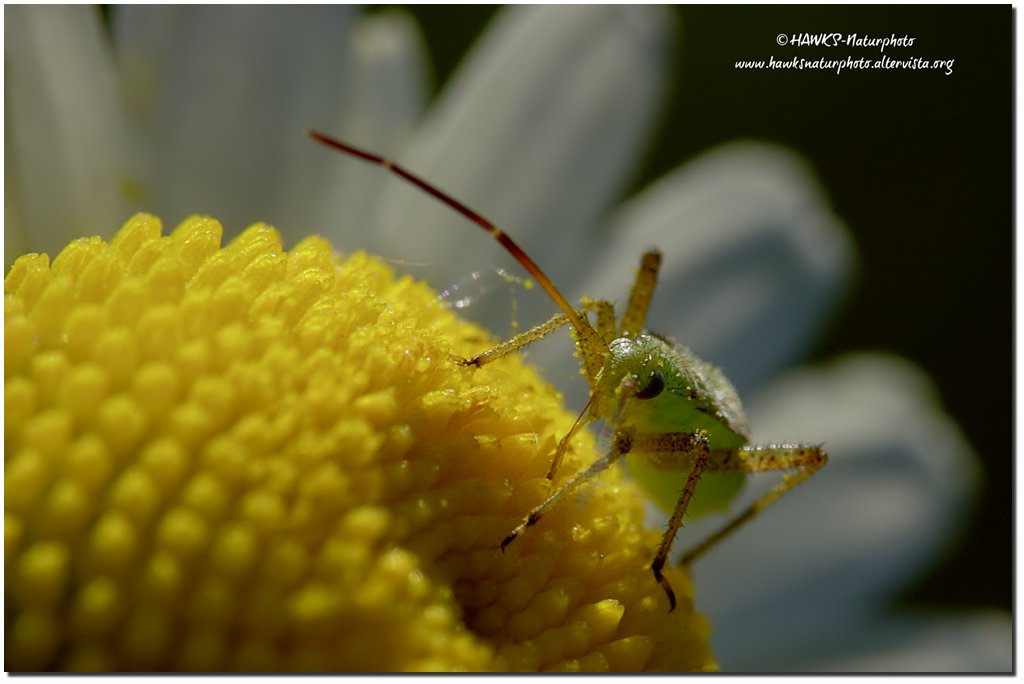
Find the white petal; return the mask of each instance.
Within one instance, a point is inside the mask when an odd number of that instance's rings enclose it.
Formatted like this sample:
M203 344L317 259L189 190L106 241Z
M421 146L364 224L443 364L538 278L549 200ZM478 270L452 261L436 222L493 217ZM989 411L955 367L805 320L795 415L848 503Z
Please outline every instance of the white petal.
M385 156L394 156L411 137L427 101L427 57L425 43L414 20L403 12L389 11L361 19L347 48L351 51L353 78L347 92L345 109L325 132ZM323 176L315 180L320 193L317 231L330 236L338 248L347 251L376 246L368 218L385 186L379 173L364 164L341 162L339 154L323 147L320 152L328 161Z
M878 605L921 571L950 544L967 516L969 502L979 478L979 464L954 422L939 409L934 389L920 371L905 361L879 355L861 355L846 358L820 370L792 374L766 390L749 408L756 440L822 442L831 457L827 467L712 551L695 566L698 603L714 623L713 645L723 665L733 670L779 668L834 645L847 623L876 613ZM691 526L677 543L685 547L722 523L703 520ZM753 477L746 500L777 482L779 477L767 474Z
M172 224L191 213L206 213L219 218L232 233L256 221L267 221L298 230L309 228L310 217L290 215L296 206L314 210L312 184L328 166L323 153L302 136L305 128L330 126L345 105L349 74L347 43L355 14L353 8L245 6L195 7L122 6L114 9L115 43L139 143L139 171L149 194L146 205Z
M845 228L832 212L809 166L797 155L781 147L752 143L736 143L711 151L664 178L623 207L611 221L610 240L577 294L625 300L642 252L655 245L664 253L663 270L648 319L649 328L672 336L724 370L742 395L767 375L799 357L813 341L815 329L847 283L851 271L853 247Z
M674 25L664 8L599 6L545 7L520 6L504 10L454 77L410 147L397 160L407 168L441 186L509 232L539 263L548 265L555 280L572 274L572 260L587 263L581 229L591 224L616 197L636 158L661 101ZM381 223L390 254L434 265L432 282L443 285L496 262L522 273L496 243L448 208L395 180L389 183Z
M1013 667L1013 622L1010 614L997 611L978 612L958 615L952 612L932 614L928 613L904 614L872 621L844 642L844 653L810 662L801 670L821 672L867 672L890 673L935 672L955 673L1011 672Z
M9 267L18 256L32 251L28 246L21 199L18 195L17 188L12 170L14 166L12 151L13 145L8 144L5 148L5 167L7 171L4 177L4 261L5 269Z
M96 234L110 235L127 216L121 194L124 170L122 160L121 117L112 62L96 9L88 6L5 6L5 97L8 117L5 122L5 189L13 191L16 205L8 215L21 221L21 245L28 250L48 252L53 257L71 238Z

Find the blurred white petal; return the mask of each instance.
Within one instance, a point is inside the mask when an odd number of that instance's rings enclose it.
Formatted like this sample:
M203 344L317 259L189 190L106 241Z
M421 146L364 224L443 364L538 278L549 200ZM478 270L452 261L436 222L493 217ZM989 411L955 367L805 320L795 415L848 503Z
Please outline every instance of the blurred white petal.
M351 73L347 46L356 14L352 7L192 6L121 6L113 11L113 34L135 136L136 165L145 195L139 207L157 213L171 226L192 212L215 215L233 233L256 221L267 221L304 232L310 227L313 204L309 186L328 166L321 151L302 138L306 127L325 127L336 121L344 105Z
M813 172L801 157L783 148L765 144L737 143L715 149L666 176L620 209L611 221L610 240L576 294L625 300L643 250L656 245L664 254L663 270L648 319L651 328L674 337L708 360L722 367L742 396L771 373L800 357L814 339L814 332L850 279L854 248L843 224L833 213Z
M890 357L868 354L848 357L818 370L793 373L761 392L748 410L756 441L823 442L831 460L821 472L701 559L694 569L699 607L714 618L713 644L724 667L732 670L783 669L836 640L847 626L877 612L879 605L924 568L951 540L951 533L963 525L979 477L979 464L955 424L938 410L937 397L929 381L912 364ZM703 520L683 532L679 547L688 546L722 523ZM746 502L778 480L773 475L754 476Z
M426 47L415 22L404 12L389 11L362 19L357 26L350 44L354 74L346 95L344 111L323 132L344 135L355 144L387 156L396 155L412 135L427 101L427 64ZM340 250L351 251L357 248L373 248L375 244L368 217L378 201L384 185L380 174L362 164L340 163L336 157L328 160L322 176L314 181L318 186L320 199L315 231L327 235ZM326 158L336 153L320 148ZM301 141L306 145L314 145L313 141Z
M1009 613L994 610L969 613L944 612L901 614L874 621L870 627L850 636L844 643L847 651L832 658L816 659L807 663L803 670L822 672L868 672L891 673L933 672L956 673L987 672L1011 672L1013 668L1013 620Z
M18 231L11 235L12 246L49 253L52 258L71 238L94 234L110 235L114 227L126 218L121 194L125 171L120 133L122 127L113 66L96 8L83 6L5 6L5 142L8 147L5 153L5 191L11 191L15 205L4 216L21 222L5 225L5 232ZM6 254L10 262L18 253Z
M670 14L661 7L517 7L505 9L492 24L430 112L410 147L397 160L414 172L436 183L504 228L561 282L570 281L589 265L583 233L617 197L634 164L662 99L674 29ZM434 283L446 284L485 264L512 263L495 243L449 209L396 180L388 182L381 218L385 253L392 254L401 245L402 256L431 263Z
M29 246L26 233L21 199L18 195L18 188L15 181L15 174L11 171L15 165L13 150L14 146L10 142L10 129L6 127L5 132L6 145L4 151L5 168L4 181L4 262L6 268L20 255L34 251L47 251L43 249L34 249Z

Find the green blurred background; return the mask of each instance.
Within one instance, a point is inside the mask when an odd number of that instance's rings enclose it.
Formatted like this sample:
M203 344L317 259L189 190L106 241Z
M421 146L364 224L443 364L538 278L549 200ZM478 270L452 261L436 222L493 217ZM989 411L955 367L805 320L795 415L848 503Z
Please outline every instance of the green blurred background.
M812 361L855 350L887 350L916 361L939 385L943 404L959 423L983 460L985 481L981 501L965 537L943 562L901 598L916 604L982 604L1012 609L1013 351L1013 22L1011 6L875 6L692 6L675 8L683 28L670 100L644 166L634 181L634 191L704 150L737 138L754 137L786 144L810 159L859 246L860 266L854 290L817 343ZM872 50L778 47L775 35L823 32L917 37L906 55L956 60L952 74L908 70L830 71L794 70L744 71L733 68L736 60L869 56ZM405 8L418 19L433 58L436 93L498 8L487 6L415 6Z

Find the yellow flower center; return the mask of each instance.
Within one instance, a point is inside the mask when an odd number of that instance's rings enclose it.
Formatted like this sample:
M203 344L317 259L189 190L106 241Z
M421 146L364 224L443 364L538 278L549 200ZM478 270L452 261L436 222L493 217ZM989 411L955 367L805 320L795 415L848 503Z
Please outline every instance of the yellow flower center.
M221 249L221 226L210 218L191 218L165 237L156 218L139 214L108 244L96 237L73 241L50 263L45 254L18 258L5 279L5 617L7 669L278 671L692 670L713 668L704 619L693 611L689 578L679 570L670 577L680 603L672 614L647 565L660 533L643 525L644 499L614 470L552 510L502 553L498 542L553 488L544 476L557 441L573 423L556 393L515 357L476 370L455 365L450 355L468 356L489 346L486 335L442 306L427 286L393 274L378 260L361 252L341 259L322 238L312 237L285 253L275 229L258 224ZM592 438L581 435L561 471L566 478L596 456Z

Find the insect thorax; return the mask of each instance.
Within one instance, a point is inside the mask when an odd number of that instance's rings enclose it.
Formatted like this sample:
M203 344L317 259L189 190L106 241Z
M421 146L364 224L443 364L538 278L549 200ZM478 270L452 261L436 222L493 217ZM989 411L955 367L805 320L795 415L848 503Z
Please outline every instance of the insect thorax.
M736 391L719 369L703 360L687 348L653 334L645 332L634 338L619 338L612 342L597 382L597 409L605 420L615 415L624 379L631 377L637 388L645 388L656 373L660 373L665 388L658 395L648 399L629 399L621 416L622 422L632 424L640 432L690 432L702 430L708 434L712 448L732 448L749 442L749 427Z

